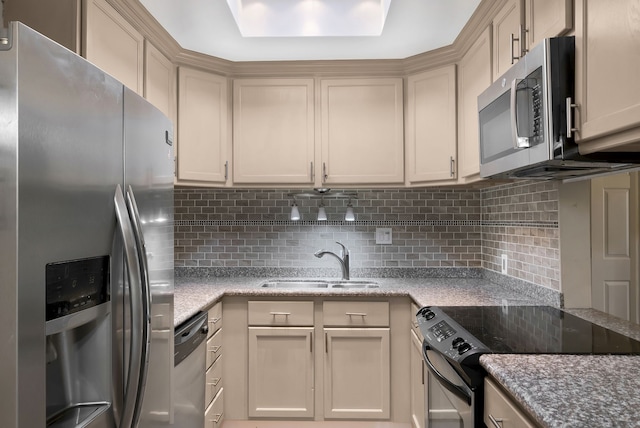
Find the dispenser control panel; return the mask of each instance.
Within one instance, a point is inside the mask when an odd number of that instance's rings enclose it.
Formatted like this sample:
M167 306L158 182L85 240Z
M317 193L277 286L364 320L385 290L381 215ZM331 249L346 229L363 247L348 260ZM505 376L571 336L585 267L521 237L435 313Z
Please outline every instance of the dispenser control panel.
M110 300L109 287L110 260L109 255L91 258L69 261L50 263L46 265L46 321L66 316L100 304Z

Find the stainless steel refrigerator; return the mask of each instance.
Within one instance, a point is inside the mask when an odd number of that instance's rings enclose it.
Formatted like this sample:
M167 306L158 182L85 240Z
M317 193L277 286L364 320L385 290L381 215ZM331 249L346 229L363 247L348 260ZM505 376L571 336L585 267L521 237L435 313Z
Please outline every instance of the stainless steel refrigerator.
M172 424L173 313L173 155L171 122L149 103L82 58L19 23L10 23L8 43L0 45L0 413L3 427L164 427Z

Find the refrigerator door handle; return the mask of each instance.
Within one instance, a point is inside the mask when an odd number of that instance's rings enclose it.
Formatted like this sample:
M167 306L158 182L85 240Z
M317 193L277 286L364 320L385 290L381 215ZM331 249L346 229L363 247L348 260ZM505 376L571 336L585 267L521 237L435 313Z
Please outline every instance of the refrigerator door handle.
M126 201L130 216L136 243L141 276L141 283L140 281L142 299L140 308L142 312L141 316L143 321L142 330L140 362L140 374L136 397L136 403L134 411L134 421L136 424L139 418L146 385L149 363L149 355L151 343L151 293L149 279L148 261L146 249L138 207L132 187L128 185L126 195Z
M121 186L117 185L114 197L116 217L119 229L123 239L125 261L130 290L131 308L131 342L129 360L129 365L127 369L127 379L124 394L124 399L119 428L130 428L136 426L137 421L136 414L137 401L136 396L139 385L141 370L142 340L143 320L141 311L142 301L142 290L141 286L142 278L140 268L138 248Z

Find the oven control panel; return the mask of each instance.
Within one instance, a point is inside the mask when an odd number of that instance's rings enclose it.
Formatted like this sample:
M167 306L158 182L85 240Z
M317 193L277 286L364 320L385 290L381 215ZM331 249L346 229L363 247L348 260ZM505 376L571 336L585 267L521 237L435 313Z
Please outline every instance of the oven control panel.
M437 307L423 307L416 314L417 321L423 336L425 344L431 349L445 355L451 359L458 362L462 362L468 359L477 360L481 354L491 352L488 348L447 314Z

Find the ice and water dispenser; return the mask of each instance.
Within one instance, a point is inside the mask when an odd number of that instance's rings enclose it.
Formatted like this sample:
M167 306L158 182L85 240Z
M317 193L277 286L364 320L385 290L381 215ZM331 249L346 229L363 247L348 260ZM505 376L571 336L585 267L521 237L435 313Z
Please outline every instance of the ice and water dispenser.
M112 426L111 395L112 333L110 299L110 261L108 256L46 264L46 375L47 427L66 427L89 426L93 427Z

